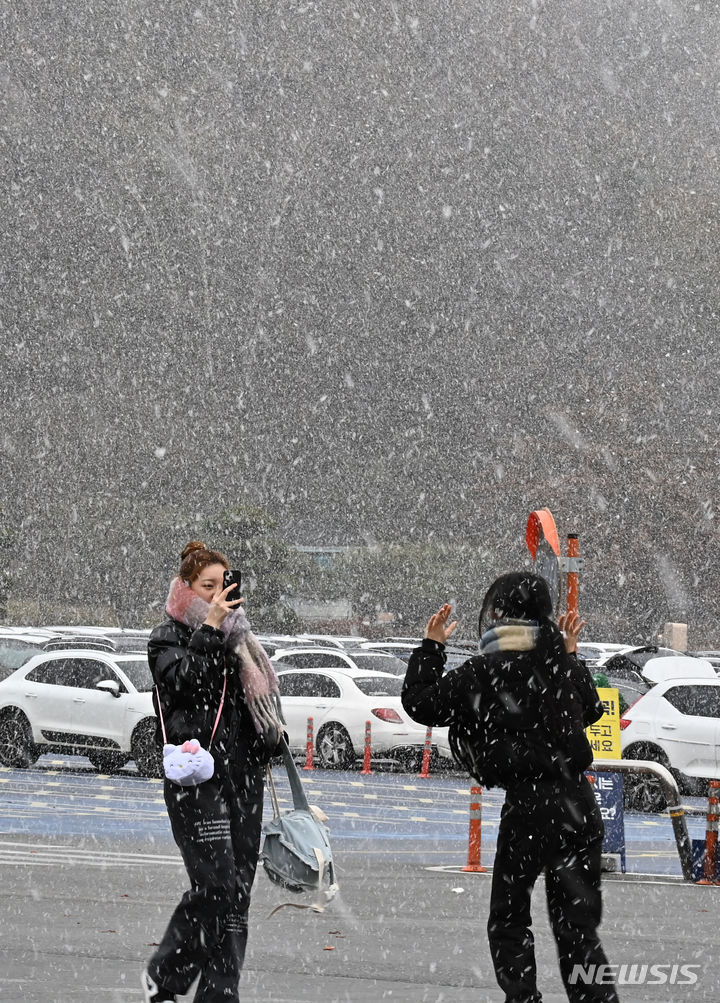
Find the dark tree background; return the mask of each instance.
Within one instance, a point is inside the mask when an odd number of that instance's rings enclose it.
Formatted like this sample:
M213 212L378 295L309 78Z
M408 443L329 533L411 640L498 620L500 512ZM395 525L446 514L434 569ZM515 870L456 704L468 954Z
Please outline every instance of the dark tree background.
M5 5L0 15L0 240L3 407L0 493L14 534L12 601L40 604L35 613L91 602L128 621L159 600L189 532L236 504L263 507L288 545L455 545L488 551L488 576L524 561L523 530L529 510L548 504L563 532L578 531L588 564L582 600L595 636L642 638L667 619L688 619L694 645L720 644L717 549L718 167L720 21L714 6L631 0L624 4L512 0L456 3L235 0L192 4L110 0L90 6Z

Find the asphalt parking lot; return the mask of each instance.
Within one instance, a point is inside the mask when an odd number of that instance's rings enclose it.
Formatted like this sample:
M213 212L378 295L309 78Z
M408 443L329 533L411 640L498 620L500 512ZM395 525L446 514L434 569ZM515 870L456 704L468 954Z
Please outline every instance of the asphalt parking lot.
M433 1003L500 1003L502 996L495 984L484 934L490 878L439 865L435 852L424 862L399 860L391 841L373 851L338 838L335 846L342 892L323 914L287 908L270 917L271 910L285 899L281 891L259 874L254 893L249 952L242 982L244 1001L283 1003L376 1003L380 1000ZM184 871L171 843L128 840L120 851L116 841L90 836L14 843L11 854L2 845L0 908L0 998L6 1003L73 1003L101 999L118 1003L140 1000L137 978L185 884ZM720 979L716 964L718 889L686 885L670 878L607 878L603 938L610 960L617 965L696 964L698 981L694 986L663 984L629 987L620 994L624 1003L715 1003L720 996ZM554 946L546 923L541 881L535 893L535 927L539 976L546 1003L560 1003L565 997L557 975Z
M332 835L372 854L378 846L393 845L395 855L404 860L427 860L433 855L442 863L466 863L470 791L468 779L460 774L436 774L425 780L413 774L378 771L367 777L358 771L300 771L310 800L319 803L329 816ZM101 776L80 757L60 759L42 757L36 769L25 771L0 770L0 802L2 806L2 834L8 835L85 836L89 830L101 838L169 839L169 829L160 781L141 779L131 769L112 776ZM635 873L681 875L681 869L668 815L627 813L624 819L628 870ZM483 791L483 861L491 864L503 795L498 790ZM704 838L704 818L688 817L688 829L692 838ZM276 771L281 803L290 804L283 769ZM701 799L692 799L694 808L703 804Z
M309 796L328 812L342 892L323 914L286 907L269 919L271 909L289 899L261 874L256 882L242 999L280 1003L375 1003L379 1000L437 1003L501 1003L484 938L490 875L465 873L469 789L459 776L424 779L402 774L316 773L303 776ZM71 1003L100 999L122 1003L141 999L136 980L185 885L185 874L167 824L159 783L128 776L102 777L91 771L51 762L31 771L0 771L0 1002ZM629 874L606 876L603 939L611 962L620 965L667 965L665 982L622 988L622 1003L715 1003L720 997L720 980L715 963L720 888L687 885L672 871L677 864L668 818L627 816ZM546 922L541 881L535 893L535 927L540 978L546 1003L566 1000L557 973L554 945ZM490 869L501 794L489 791L483 798L483 863ZM670 983L674 966L697 965L695 985ZM280 797L287 800L287 791L280 777Z

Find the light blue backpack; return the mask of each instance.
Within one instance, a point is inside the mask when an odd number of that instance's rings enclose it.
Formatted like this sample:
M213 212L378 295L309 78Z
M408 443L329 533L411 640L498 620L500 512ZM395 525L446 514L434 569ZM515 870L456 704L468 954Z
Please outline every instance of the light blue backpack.
M334 896L338 889L327 827L324 823L326 818L320 810L309 805L296 766L283 738L281 745L283 759L287 772L293 799L293 809L281 813L271 772L268 766L268 782L274 813L273 817L263 828L264 840L261 852L261 859L267 875L273 882L294 893L310 892L315 897L312 905L285 904L301 908L312 908L319 913Z

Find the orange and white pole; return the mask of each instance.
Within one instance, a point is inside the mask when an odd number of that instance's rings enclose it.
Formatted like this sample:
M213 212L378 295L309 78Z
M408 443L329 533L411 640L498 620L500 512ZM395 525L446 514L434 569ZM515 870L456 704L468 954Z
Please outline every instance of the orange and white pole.
M366 720L365 733L365 739L363 765L361 772L364 776L372 773L371 766L371 722Z
M579 539L577 534L568 534L567 543L568 566L567 581L567 612L577 614L579 607L579 574L577 568L577 558L579 558Z
M423 779L430 778L430 766L432 742L432 727L427 727L422 762L421 771L418 776Z
M481 865L481 845L482 811L481 800L482 788L474 785L471 789L468 854L468 861L466 866L461 869L466 872L484 873L487 869Z
M719 884L718 877L718 824L720 817L720 781L712 780L709 783L708 806L706 828L706 837L704 861L704 876L699 883L704 884Z
M312 717L308 717L307 722L306 745L306 760L303 769L306 770L314 770L314 723Z

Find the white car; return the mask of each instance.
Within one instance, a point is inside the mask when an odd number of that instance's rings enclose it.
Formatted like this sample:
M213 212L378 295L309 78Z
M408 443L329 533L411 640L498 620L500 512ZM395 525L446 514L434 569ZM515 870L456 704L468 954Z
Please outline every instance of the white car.
M130 759L134 759L139 773L144 776L161 776L161 754L155 741L156 720L151 695L153 684L146 656L139 654L115 654L96 650L66 649L36 655L0 683L0 764L16 768L27 768L44 752L85 755L102 772L119 769Z
M402 679L392 674L342 668L290 669L278 673L281 702L286 721L291 753L304 753L307 747L308 719L312 717L315 758L316 765L327 768L345 768L364 755L366 721L370 721L372 756L395 758L416 766L422 757L426 736L426 728L412 721L403 709L400 698ZM433 744L441 737L447 746L446 729L433 730Z
M28 661L33 656L45 650L48 644L57 639L57 635L41 628L0 628L0 680L5 678Z
M689 678L667 678L658 682L625 711L621 718L621 745L623 758L652 760L668 767L675 777L682 792L689 794L702 794L707 779L720 779L720 679L712 672ZM650 778L642 777L631 782L631 806L647 810L657 810L665 805L658 783Z
M90 627L86 626L74 627L60 625L43 628L57 636L52 646L61 647L64 641L65 647L92 647L95 643L99 649L127 653L146 653L149 639L151 633L150 629L129 629L114 627Z
M398 676L404 677L408 665L397 657L385 652L356 649L341 650L325 647L297 648L278 649L270 660L277 670L291 668L327 668L352 669L376 672L385 672Z
M360 641L357 647L366 651L378 651L394 655L403 660L407 665L410 655L417 645L407 642Z
M593 668L619 653L631 650L634 650L633 646L624 644L599 642L579 641L577 644L577 655L586 662L589 667Z
M357 647L363 638L359 636L318 634L301 634L296 636L298 641L306 645L316 645L343 649L349 647Z
M395 642L363 642L359 647L364 651L385 653L393 655L403 661L407 667L411 654L422 642L416 644ZM477 654L477 650L472 652L466 648L458 648L450 644L445 647L445 672L456 668L468 660L473 654Z

